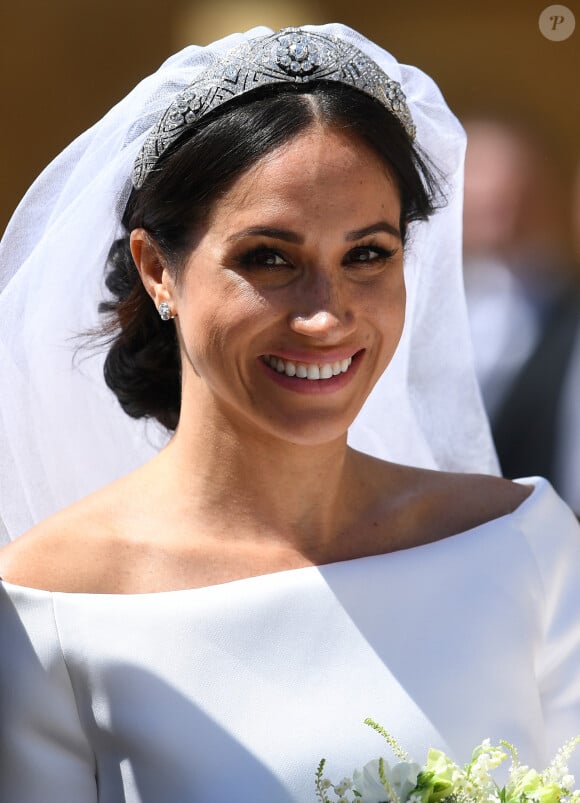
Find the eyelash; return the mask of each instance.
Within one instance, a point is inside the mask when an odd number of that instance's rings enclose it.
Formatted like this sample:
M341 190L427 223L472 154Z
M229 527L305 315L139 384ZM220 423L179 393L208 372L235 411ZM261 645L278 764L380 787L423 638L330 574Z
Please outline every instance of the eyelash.
M260 269L268 271L274 271L292 267L292 263L276 249L268 246L260 246L238 256L235 260L240 267L247 269ZM387 249L377 244L369 243L364 245L357 246L349 251L343 260L343 264L349 264L364 265L376 265L386 263L396 254L398 249ZM283 264L268 264L266 259L278 258L283 260ZM354 255L372 254L376 254L367 259L356 259Z
M242 267L247 269L256 268L254 269L277 270L288 266L289 264L285 257L275 249L267 246L260 246L236 257L235 261ZM265 261L269 258L279 258L283 260L285 264L275 265L270 265Z
M369 264L373 265L380 264L387 262L394 257L398 249L387 249L377 244L370 243L352 248L348 255L358 254L359 255L373 253L373 252L377 255L368 259L354 260L359 264Z

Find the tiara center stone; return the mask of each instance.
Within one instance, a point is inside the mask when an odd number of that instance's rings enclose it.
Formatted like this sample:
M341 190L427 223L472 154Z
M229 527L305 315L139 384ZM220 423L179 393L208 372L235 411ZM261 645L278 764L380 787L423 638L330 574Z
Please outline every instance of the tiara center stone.
M319 52L315 43L306 35L299 33L290 33L279 38L275 56L276 62L282 71L291 76L307 75L315 71L319 66Z

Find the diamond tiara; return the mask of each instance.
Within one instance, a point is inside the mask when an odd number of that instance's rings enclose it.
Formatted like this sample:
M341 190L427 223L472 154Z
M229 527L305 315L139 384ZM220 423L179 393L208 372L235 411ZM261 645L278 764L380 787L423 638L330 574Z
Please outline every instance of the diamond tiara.
M213 65L200 74L191 85L179 93L149 134L135 162L132 179L134 188L140 188L164 152L192 125L209 112L234 98L263 86L279 83L303 84L313 81L332 81L352 86L376 99L397 118L411 139L415 138L415 129L401 85L385 73L367 56L356 47L333 36L315 33L296 28L287 28L279 32L245 42L229 51Z

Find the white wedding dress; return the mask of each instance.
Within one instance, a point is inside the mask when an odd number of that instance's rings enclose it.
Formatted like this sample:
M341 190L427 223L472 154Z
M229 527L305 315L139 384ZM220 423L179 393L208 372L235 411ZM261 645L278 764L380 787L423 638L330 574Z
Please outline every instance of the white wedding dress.
M580 536L575 519L545 480L534 480L535 490L516 512L436 543L389 554L256 577L200 589L137 595L101 595L54 593L3 584L0 602L0 729L0 800L4 803L303 803L315 800L314 773L321 756L327 758L327 774L337 781L379 754L391 759L390 748L362 721L369 715L389 729L420 763L430 745L445 749L463 763L480 740L505 738L519 746L522 759L540 769L564 740L580 732Z

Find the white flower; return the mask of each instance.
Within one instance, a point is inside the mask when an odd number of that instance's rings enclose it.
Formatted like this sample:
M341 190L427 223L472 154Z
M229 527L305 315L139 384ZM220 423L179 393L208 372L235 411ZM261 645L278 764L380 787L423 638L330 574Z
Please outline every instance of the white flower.
M384 803L388 798L385 788L380 780L379 773L379 759L368 762L361 771L356 769L353 774L353 784L354 788L361 796L364 803ZM385 761L385 773L387 765Z
M562 777L561 782L562 787L566 789L571 791L573 789L575 782L574 776L570 774L567 774Z
M402 762L398 763L390 770L385 761L385 773L393 790L397 795L401 803L406 803L410 793L415 787L417 783L417 778L421 770L420 765L412 762Z
M353 774L353 786L362 797L363 803L383 803L389 800L390 795L380 779L379 770L379 760L377 759L366 764L362 771L356 770ZM411 791L415 787L420 768L418 764L406 762L401 762L391 767L388 762L383 760L384 773L391 790L397 797L400 803L405 803Z
M471 762L461 768L440 750L430 749L424 770L417 764L406 761L407 756L391 735L371 719L364 721L382 735L400 760L392 767L383 758L370 761L360 770L354 770L353 779L345 778L337 785L322 777L324 759L320 762L316 777L316 789L319 800L332 803L325 790L332 789L334 803L418 803L430 797L443 803L501 803L505 801L511 803L580 803L580 789L574 790L574 778L569 772L567 764L573 749L580 744L580 735L569 740L557 753L551 764L542 773L520 764L516 747L503 740L495 747L488 738L473 750ZM499 787L491 774L507 758L511 758L507 786ZM423 770L425 774L418 790L416 781Z
M352 788L352 781L349 777L344 777L340 783L334 786L334 790L336 794L340 795L344 795L346 791Z

